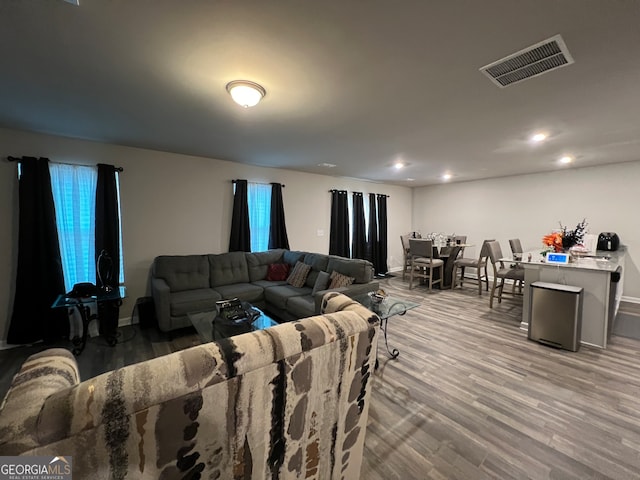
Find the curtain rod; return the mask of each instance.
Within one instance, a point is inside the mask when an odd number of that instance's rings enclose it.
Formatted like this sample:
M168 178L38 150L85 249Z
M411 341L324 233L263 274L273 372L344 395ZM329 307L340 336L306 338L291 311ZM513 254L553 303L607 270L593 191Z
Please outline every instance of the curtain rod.
M50 162L52 163L65 165L78 166L93 166L95 165L78 164L63 162L57 162L53 161L55 162ZM11 162L19 162L22 160L19 158L11 156L7 156L7 160ZM123 167L115 167L115 170L119 172L123 172L124 171Z
M345 190L341 190L333 189L328 191L330 193L338 192L343 193L349 193ZM389 198L391 197L389 195L379 194L375 194L373 195L383 196ZM355 192L355 191L351 193L353 193L365 195L361 192Z
M262 182L252 182L248 181L248 183L251 183L265 185L271 185L279 183L277 182L266 183ZM234 179L230 181L234 184L237 183L238 179ZM282 188L285 188L285 184L280 184Z

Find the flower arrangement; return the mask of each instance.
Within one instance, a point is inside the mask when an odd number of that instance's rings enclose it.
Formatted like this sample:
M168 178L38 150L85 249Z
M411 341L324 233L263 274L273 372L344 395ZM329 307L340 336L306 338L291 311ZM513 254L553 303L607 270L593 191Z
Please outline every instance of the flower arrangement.
M585 218L572 230L568 230L560 221L560 230L544 236L542 239L543 244L547 247L543 252L543 254L549 251L561 252L582 243L586 232L587 223Z
M563 240L561 232L555 232L550 234L546 235L542 238L543 245L549 247L542 252L543 254L549 251L561 252L563 248Z

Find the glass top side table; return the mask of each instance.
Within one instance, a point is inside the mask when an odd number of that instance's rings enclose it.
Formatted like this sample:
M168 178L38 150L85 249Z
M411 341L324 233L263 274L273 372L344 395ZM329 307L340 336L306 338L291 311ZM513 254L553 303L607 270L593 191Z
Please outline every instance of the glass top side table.
M367 294L354 296L355 300L378 315L381 320L381 329L384 334L385 346L391 358L397 358L400 352L397 348L390 349L388 345L387 330L389 318L398 315L404 315L407 311L418 307L420 304L399 297L387 296L380 302L376 302Z

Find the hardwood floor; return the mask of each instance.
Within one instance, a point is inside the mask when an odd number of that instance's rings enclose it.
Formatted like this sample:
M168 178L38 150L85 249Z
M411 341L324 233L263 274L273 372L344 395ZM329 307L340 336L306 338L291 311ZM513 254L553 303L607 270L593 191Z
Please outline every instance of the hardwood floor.
M486 291L480 298L475 285L470 284L461 290L428 292L424 286L408 291L408 283L396 277L381 281L381 286L390 294L419 302L421 306L389 321L388 344L401 350L396 360L388 359L382 337L378 350L380 367L375 374L361 479L414 479L640 479L640 341L614 336L607 351L583 347L576 353L552 349L527 340L525 332L520 330L521 304L509 299L489 310ZM122 342L112 349L99 338L92 339L79 359L82 378L86 379L99 373L197 344L195 334L188 329L170 337L134 326L121 328ZM45 347L37 346L0 351L0 395L4 396L12 376L26 356Z
M471 479L506 478L557 479L640 479L640 341L614 336L607 351L583 347L576 353L552 349L527 340L525 332L520 330L521 304L506 299L492 310L488 308L488 295L478 296L474 286L461 290L427 293L424 287L410 291L398 276L389 280L386 286L388 293L422 303L421 307L391 319L388 332L390 344L402 351L397 360L383 360L376 377L366 440L362 479ZM379 348L380 359L386 354Z

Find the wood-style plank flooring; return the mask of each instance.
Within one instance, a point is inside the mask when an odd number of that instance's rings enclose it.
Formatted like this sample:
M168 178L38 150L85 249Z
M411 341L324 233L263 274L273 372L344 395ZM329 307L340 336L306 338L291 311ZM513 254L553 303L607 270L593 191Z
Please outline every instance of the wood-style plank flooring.
M392 317L389 324L389 343L402 351L397 360L382 361L376 377L365 446L365 458L361 479L415 479L640 479L640 341L614 336L607 350L583 347L576 353L549 348L527 340L525 332L519 329L522 307L515 300L507 300L490 310L486 293L479 297L474 284L459 290L428 293L424 287L408 290L407 283L396 277L385 282L388 293L420 302L422 306L402 316ZM385 356L379 344L379 356Z
M389 345L400 349L400 356L394 360L388 359L382 337L378 350L380 367L375 374L361 479L417 479L640 479L640 341L614 336L607 351L583 347L576 353L552 349L527 340L525 332L520 330L521 304L509 299L490 310L487 293L477 296L477 286L470 284L461 290L428 292L424 286L410 290L399 276L380 282L388 293L419 302L421 307L390 319L388 333ZM136 326L121 328L121 343L112 349L99 338L91 339L84 353L78 358L81 374L85 379L111 369L186 348L199 342L190 328L169 337L152 329L142 330ZM34 346L0 351L0 398L4 395L12 376L26 356L46 347Z

